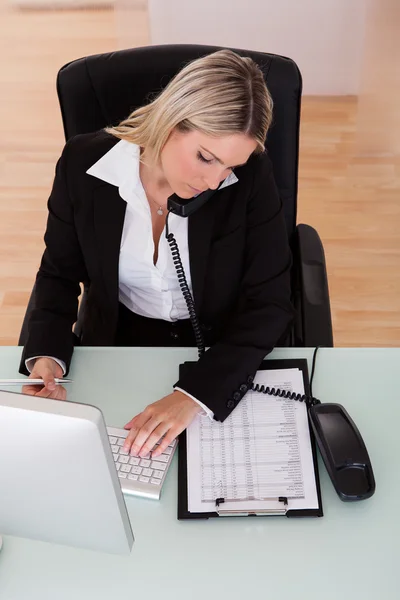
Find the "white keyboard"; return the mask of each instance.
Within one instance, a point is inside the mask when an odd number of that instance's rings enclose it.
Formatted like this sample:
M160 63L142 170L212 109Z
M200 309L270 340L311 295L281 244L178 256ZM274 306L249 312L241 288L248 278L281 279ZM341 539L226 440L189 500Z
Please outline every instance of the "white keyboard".
M153 460L149 454L145 457L134 457L129 455L128 452L123 450L123 445L127 436L129 431L122 429L111 427L107 427L112 452L123 494L134 495L155 499L159 499L164 481L169 467L171 463L177 444L175 439L160 456Z

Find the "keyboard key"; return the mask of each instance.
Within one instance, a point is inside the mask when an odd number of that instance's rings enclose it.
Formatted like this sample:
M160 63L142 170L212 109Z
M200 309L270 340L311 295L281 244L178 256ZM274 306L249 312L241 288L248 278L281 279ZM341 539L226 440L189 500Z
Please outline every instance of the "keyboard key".
M147 454L140 458L145 459L149 459L151 457L151 453L149 451Z
M111 445L112 445L116 444L117 440L117 438L112 436L109 436L109 441Z
M151 477L153 473L153 470L148 468L144 468L142 473L143 475L144 476Z
M173 448L169 446L164 450L164 454L168 455L172 455L171 454L173 450Z
M119 471L121 466L122 465L118 462L116 463L115 464L116 470Z
M127 456L121 456L120 454L118 461L119 462L125 464L129 462L129 457Z
M129 473L131 470L131 466L126 464L123 464L120 469L120 472L124 472Z
M123 438L118 438L117 443L118 446L123 446L125 442L125 439Z
M113 454L114 461L117 462L118 460L118 454Z
M111 449L113 453L118 453L119 451L119 447L116 445L111 445Z
M169 445L169 447L170 447L174 448L177 442L176 439L172 441Z
M146 483L150 482L149 481L149 477L141 476L139 477L139 481Z
M119 450L120 455L128 455L129 453L128 451L123 449L124 448L120 448L120 452Z
M155 470L153 474L154 479L155 478L162 479L162 478L164 474L163 472L159 470Z
M130 458L129 463L130 464L135 466L139 465L140 461L140 459L135 457L131 457L133 458Z
M127 478L127 474L122 472L119 472L118 475L119 478Z
M151 481L151 483L155 485L159 485L161 484L161 480L160 479L156 479L152 478Z
M138 475L133 474L129 474L128 477L129 480L137 481L138 479Z
M151 464L151 468L163 471L167 470L166 469L166 465L165 463L161 463L156 461L152 461Z
M141 459L140 464L140 466L145 467L149 467L151 463L151 461L146 459Z
M142 473L142 468L138 466L132 466L131 469L131 473L139 475Z
M167 463L169 460L169 456L162 454L156 458L157 461Z

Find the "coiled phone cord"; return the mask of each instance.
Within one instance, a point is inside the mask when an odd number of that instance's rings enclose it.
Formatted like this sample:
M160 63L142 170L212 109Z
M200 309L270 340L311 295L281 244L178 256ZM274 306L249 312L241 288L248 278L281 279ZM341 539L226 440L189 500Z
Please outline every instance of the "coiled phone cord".
M198 350L199 359L205 353L205 345L199 321L196 312L193 298L190 291L181 259L178 245L173 234L169 232L168 221L169 211L166 218L166 238L169 244L180 287L188 309L190 319L194 333Z
M252 384L251 390L257 392L271 395L301 402L304 402L308 408L321 403L318 399L312 396L312 383L315 371L316 357L319 346L317 346L314 350L312 362L312 368L310 380L310 395L301 394L293 392L289 392L288 390L277 389L262 385L258 384Z
M181 259L178 245L173 234L169 232L168 223L168 217L170 213L168 211L166 219L166 238L169 244L180 287L187 306L197 345L199 358L202 357L205 351L205 345L203 336L194 305L194 301L189 288ZM310 395L301 394L278 388L272 388L271 387L253 383L249 390L265 394L301 402L304 402L308 408L316 404L320 404L320 400L312 396L312 383L315 371L316 357L319 346L314 349L312 364L312 368L310 380Z

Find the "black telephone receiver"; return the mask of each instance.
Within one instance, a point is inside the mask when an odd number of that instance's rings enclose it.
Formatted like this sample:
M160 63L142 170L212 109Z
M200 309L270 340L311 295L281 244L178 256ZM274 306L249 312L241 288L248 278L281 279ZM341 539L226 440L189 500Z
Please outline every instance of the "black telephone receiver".
M167 205L167 210L181 217L188 217L196 211L202 206L217 192L219 188L215 189L216 190L210 189L205 191L201 193L193 198L189 200L181 199L178 195L174 194L168 198Z
M355 501L369 498L375 493L375 481L371 463L365 444L357 427L344 408L339 404L328 403L324 404L312 396L298 394L253 383L250 390L266 394L290 399L305 402L308 409L308 415L320 452L329 475L337 493L342 501ZM205 351L205 345L200 324L196 312L193 298L188 286L177 243L173 234L169 232L168 219L170 212L182 217L188 217L206 203L218 190L208 190L189 200L180 199L176 194L169 197L167 205L168 211L166 222L166 238L169 244L182 293L186 302L195 337L200 359ZM311 392L317 351L318 347L314 351L310 384Z

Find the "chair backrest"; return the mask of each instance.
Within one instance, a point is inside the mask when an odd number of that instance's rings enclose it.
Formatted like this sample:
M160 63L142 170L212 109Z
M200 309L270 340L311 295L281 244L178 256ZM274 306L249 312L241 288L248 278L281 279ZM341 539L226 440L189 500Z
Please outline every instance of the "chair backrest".
M81 58L69 63L60 69L57 80L57 89L62 115L66 140L77 134L95 131L107 126L116 124L128 116L131 111L149 101L150 97L164 88L173 76L188 62L222 48L215 46L189 45L163 45L131 49ZM274 101L274 119L267 138L266 147L273 164L275 179L283 202L289 238L294 233L296 222L300 109L302 83L299 69L291 59L272 54L231 48L239 54L251 57L262 69L266 83Z

